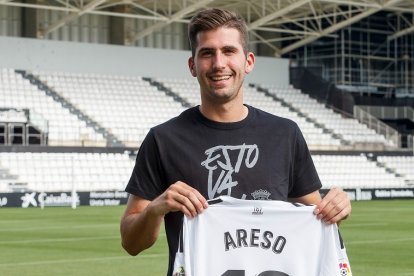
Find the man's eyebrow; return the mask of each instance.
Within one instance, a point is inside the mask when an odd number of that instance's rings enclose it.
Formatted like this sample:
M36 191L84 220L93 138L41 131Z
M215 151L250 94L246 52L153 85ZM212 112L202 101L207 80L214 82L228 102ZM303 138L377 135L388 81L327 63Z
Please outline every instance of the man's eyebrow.
M214 51L214 48L205 47L198 50L200 51L197 52L205 52Z
M230 45L222 47L222 49L227 50L233 51L237 51L239 49L237 47Z
M232 51L236 51L239 49L236 47L231 45L227 45L225 46L224 46L220 48L221 50ZM216 48L210 47L206 47L199 49L198 53L199 52L211 52L216 50Z

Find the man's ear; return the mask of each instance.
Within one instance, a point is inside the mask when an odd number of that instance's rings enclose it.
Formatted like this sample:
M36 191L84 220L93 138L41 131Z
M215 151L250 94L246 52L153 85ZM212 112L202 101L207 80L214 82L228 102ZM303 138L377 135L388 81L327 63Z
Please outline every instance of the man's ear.
M194 59L195 58L191 57L188 60L188 65L191 73L193 77L196 77L197 75L195 68Z
M247 74L251 72L253 70L255 62L255 56L252 52L248 52L245 65L245 73Z

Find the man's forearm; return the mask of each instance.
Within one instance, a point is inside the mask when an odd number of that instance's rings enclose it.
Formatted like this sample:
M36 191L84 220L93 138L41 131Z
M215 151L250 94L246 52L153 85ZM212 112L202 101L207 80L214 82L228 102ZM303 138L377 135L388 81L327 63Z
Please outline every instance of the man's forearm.
M163 216L158 216L153 214L146 208L140 213L125 214L121 221L121 231L122 245L125 250L131 255L136 255L146 249L150 247L154 244L158 237L161 225L163 220Z

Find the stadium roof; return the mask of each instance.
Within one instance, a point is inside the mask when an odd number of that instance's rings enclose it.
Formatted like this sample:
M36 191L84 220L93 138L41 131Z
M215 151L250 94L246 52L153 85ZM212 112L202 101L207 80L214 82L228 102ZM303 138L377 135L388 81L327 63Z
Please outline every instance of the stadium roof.
M399 16L405 13L414 14L414 0L408 0L29 0L25 1L15 0L0 0L0 5L23 7L61 11L65 12L62 17L38 32L38 36L42 37L60 28L66 24L85 14L90 14L152 20L153 24L128 38L129 43L143 38L149 34L174 22L187 23L191 17L197 10L207 7L219 7L237 11L244 16L247 20L253 43L266 45L271 48L275 56L280 56L325 36L331 36L337 31L380 11L387 11ZM409 33L414 32L414 22L405 20L408 25L405 29L395 28L395 32L389 36L387 40L392 40Z

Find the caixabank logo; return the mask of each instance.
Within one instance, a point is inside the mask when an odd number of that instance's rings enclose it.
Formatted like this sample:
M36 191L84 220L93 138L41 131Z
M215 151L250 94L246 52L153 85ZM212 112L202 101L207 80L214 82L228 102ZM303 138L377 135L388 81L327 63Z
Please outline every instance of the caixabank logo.
M31 192L33 193L26 193L21 197L22 203L22 208L27 208L31 206L36 207L38 206L38 203L35 197L36 196L36 192Z
M25 193L21 198L22 202L21 207L23 208L43 206L70 206L72 202L72 197L71 193L64 193L66 192L58 193L45 193L43 192L39 193L33 192L31 193ZM75 194L76 200L76 204L79 205L80 201L79 196L76 192Z

